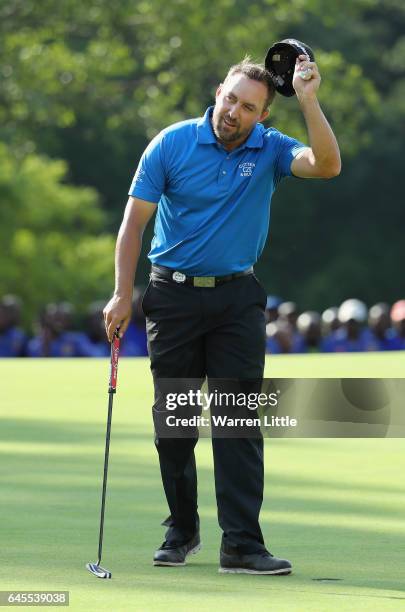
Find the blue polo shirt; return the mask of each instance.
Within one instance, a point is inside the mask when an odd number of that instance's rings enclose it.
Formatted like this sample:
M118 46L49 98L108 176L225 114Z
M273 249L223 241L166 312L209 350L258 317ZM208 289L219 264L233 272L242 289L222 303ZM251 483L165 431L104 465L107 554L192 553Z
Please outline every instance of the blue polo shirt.
M130 188L129 195L158 204L153 240L148 256L151 262L181 271L188 275L201 276L223 275L241 271L255 264L263 250L269 229L271 197L275 188L282 178L291 175L290 165L293 159L305 145L273 128L266 129L259 122L241 146L229 152L217 142L211 124L213 107L209 107L202 118L188 120L170 126L158 134L147 147L141 159Z

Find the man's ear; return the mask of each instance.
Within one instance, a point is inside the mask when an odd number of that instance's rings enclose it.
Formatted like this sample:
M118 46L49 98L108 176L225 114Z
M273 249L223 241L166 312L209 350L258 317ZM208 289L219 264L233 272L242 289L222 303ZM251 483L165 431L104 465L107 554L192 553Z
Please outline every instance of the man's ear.
M259 122L261 122L267 119L270 113L271 112L267 109L263 111L261 117L259 118Z
M217 88L215 96L217 98L220 94L222 91L222 89L223 83L220 83Z

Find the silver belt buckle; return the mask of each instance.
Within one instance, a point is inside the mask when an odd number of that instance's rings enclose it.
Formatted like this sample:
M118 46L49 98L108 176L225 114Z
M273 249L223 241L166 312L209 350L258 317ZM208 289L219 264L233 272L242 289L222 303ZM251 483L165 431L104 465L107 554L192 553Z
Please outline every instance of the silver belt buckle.
M172 279L177 283L184 283L186 279L186 275L178 271L175 271L172 275Z
M215 288L215 277L194 277L193 279L193 283L194 287L213 288Z

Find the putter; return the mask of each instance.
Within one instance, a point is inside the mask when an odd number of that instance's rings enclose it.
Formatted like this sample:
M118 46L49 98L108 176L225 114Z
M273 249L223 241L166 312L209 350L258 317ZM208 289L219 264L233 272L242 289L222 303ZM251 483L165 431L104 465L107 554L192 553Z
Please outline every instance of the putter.
M98 553L98 559L97 563L87 563L86 568L95 576L102 579L111 579L112 573L101 566L104 521L105 505L108 466L110 438L112 414L113 398L116 391L119 351L120 347L120 340L117 329L114 333L113 339L111 343L111 350L110 373L108 394L109 392L108 413L105 449L104 469L100 521Z

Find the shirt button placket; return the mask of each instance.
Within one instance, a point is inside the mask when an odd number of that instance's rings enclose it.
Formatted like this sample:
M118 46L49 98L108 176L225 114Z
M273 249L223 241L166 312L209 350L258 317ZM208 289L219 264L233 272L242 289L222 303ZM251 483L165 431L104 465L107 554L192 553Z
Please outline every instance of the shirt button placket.
M220 169L218 181L222 186L222 187L226 188L226 187L228 183L228 177L231 176L230 167L231 161L231 157L230 155L226 155Z

